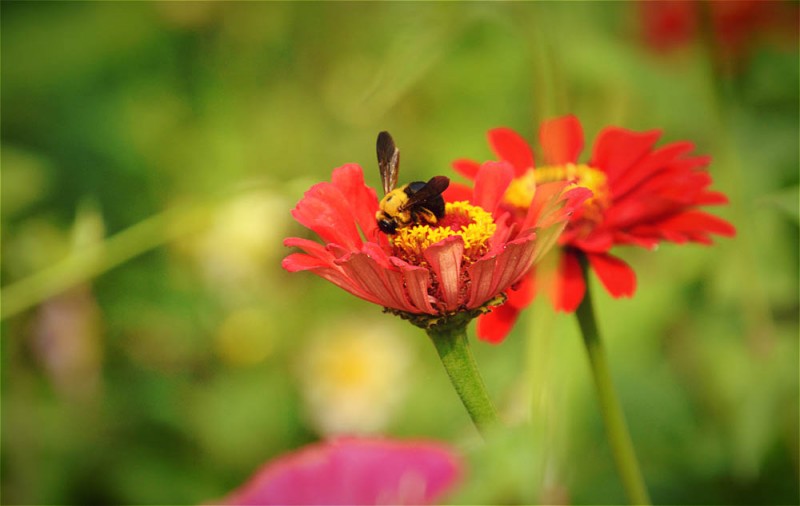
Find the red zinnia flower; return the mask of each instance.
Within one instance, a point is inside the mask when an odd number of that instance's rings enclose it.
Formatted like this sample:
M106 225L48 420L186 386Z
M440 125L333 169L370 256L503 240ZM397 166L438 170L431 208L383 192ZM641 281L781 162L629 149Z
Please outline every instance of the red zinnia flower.
M531 206L512 223L507 212L500 212L501 200L513 178L513 168L506 162L489 162L476 168L475 197L471 203L447 201L445 215L436 225L420 224L399 229L395 235L388 236L379 231L375 217L379 202L374 190L365 185L361 168L353 163L333 170L331 182L319 183L308 190L292 212L297 221L317 234L324 244L301 238L287 238L283 244L305 251L287 256L281 265L290 272L310 271L361 298L379 305L425 328L435 324L443 317L465 314L473 317L499 302L498 297L527 273L548 246L547 241L536 241L536 235L565 227L569 210L577 205L580 193L562 194L561 190L538 193Z
M606 289L613 297L632 296L636 286L634 272L626 263L608 253L613 246L625 244L653 248L661 241L711 243L711 234L733 236L736 230L728 222L699 210L698 206L727 203L727 199L723 194L706 190L712 181L710 175L701 169L710 163L710 157L688 155L695 148L691 142L677 142L653 149L662 132L656 130L639 133L615 127L607 127L599 134L589 163L577 162L584 145L582 127L575 116L567 116L544 122L540 130L540 141L546 166L535 167L533 151L521 136L507 128L493 129L488 134L489 142L496 155L514 166L515 177L502 198L500 206L519 218L525 214L541 183L555 181L566 181L592 190L593 194L571 217L569 224L559 239L564 251L556 281L550 288L556 310L574 311L583 299L586 288L579 261L579 254L584 255ZM535 288L529 279L522 283L517 292L510 292L508 302L481 318L478 325L479 334L496 340L504 337L518 314L533 298ZM452 164L458 172L477 181L480 164L469 160L457 160ZM454 193L464 190L452 185Z
M256 505L279 504L310 505L424 504L432 504L455 485L461 474L461 463L457 456L444 444L425 441L396 441L377 439L342 439L316 444L286 455L268 463L245 484L222 500L220 504L235 505Z

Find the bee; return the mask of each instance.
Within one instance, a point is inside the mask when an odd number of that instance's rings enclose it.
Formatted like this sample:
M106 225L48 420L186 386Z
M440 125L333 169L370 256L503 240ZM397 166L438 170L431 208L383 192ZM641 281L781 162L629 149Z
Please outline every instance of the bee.
M442 194L449 185L450 179L444 176L435 176L427 182L417 181L396 188L399 172L399 151L389 133L385 131L379 133L376 146L378 163L385 196L379 203L379 210L376 214L376 219L380 230L384 233L390 235L396 233L397 229L421 223L436 224L445 214L445 202Z

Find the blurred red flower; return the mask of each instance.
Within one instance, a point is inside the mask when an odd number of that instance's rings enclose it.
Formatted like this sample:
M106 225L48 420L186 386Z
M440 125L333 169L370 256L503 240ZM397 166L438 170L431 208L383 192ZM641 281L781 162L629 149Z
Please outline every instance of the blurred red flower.
M688 155L695 147L689 142L677 142L653 149L662 132L656 130L640 133L609 126L598 135L589 163L579 163L578 158L584 146L582 127L575 116L566 116L544 122L540 129L540 141L546 166L535 167L533 150L520 135L505 127L488 131L489 143L496 155L513 166L515 176L501 200L500 206L518 219L525 214L540 185L545 182L564 181L590 189L594 194L572 214L569 224L558 240L564 249L556 281L545 287L558 310L574 312L584 297L585 285L578 254L584 255L606 289L614 297L631 296L637 287L634 271L622 260L608 253L614 245L632 245L653 248L661 241L711 243L711 235L733 236L736 230L728 222L699 210L698 206L727 203L725 195L707 190L712 181L709 174L702 170L710 161L710 157ZM505 304L482 316L478 323L478 334L495 341L503 338L521 309L528 305L535 294L533 276L528 276L509 296ZM477 182L479 163L469 160L457 160L452 164L459 173ZM453 194L468 191L463 185L451 184Z
M656 51L670 51L700 39L701 29L704 24L708 25L715 55L718 60L732 66L744 57L758 39L771 38L775 40L782 37L796 43L798 32L798 7L796 2L755 0L719 1L675 0L645 0L637 2L643 40Z
M292 212L296 220L319 236L323 243L301 238L289 238L284 241L285 246L300 248L304 252L291 254L283 260L282 266L290 272L310 271L361 298L384 307L422 326L437 322L440 317L472 312L477 315L525 275L553 242L536 239L554 236L564 228L570 211L579 205L588 192L563 193L561 184L538 193L531 206L512 223L508 212L500 209L502 197L513 178L514 169L507 162L488 162L475 168L475 197L469 202L448 200L444 217L435 225L422 224L399 229L395 235L387 236L379 231L375 217L378 201L375 191L365 185L362 170L358 165L350 164L334 169L331 182L319 183L308 190Z
M312 445L282 456L264 465L246 483L223 499L217 504L234 505L353 505L396 504L432 504L453 488L462 474L462 464L454 452L445 445L429 441L396 441L381 439L344 438Z

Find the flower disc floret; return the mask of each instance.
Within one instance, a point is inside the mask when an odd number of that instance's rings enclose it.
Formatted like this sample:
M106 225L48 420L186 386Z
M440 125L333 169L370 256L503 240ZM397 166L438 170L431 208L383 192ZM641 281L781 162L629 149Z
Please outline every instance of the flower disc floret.
M472 205L465 201L445 203L445 215L436 225L420 224L399 229L396 234L391 237L390 241L395 255L413 265L425 265L424 252L431 246L449 237L459 236L463 240L464 250L463 263L466 267L487 253L489 248L489 240L498 229L491 214L480 207Z
M577 187L589 188L593 195L584 202L583 207L582 218L595 222L602 220L602 213L611 204L606 175L600 170L585 164L578 164L568 163L561 165L555 165L531 168L512 180L503 198L504 202L513 207L524 211L529 207L535 193L537 185L550 182L565 181L571 183L565 190Z

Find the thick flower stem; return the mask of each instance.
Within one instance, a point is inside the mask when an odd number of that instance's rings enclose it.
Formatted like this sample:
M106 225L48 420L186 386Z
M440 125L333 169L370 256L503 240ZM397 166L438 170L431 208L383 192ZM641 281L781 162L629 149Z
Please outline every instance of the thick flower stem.
M577 310L576 314L586 347L600 406L613 456L629 501L633 504L650 504L650 500L620 403L613 386L606 353L601 341L593 311L588 283L586 259L582 258L584 279L587 279L587 289L583 300Z
M497 414L478 369L470 348L466 332L466 323L444 329L431 329L427 331L435 347L456 391L478 430L485 436L488 429L495 425L498 420Z

